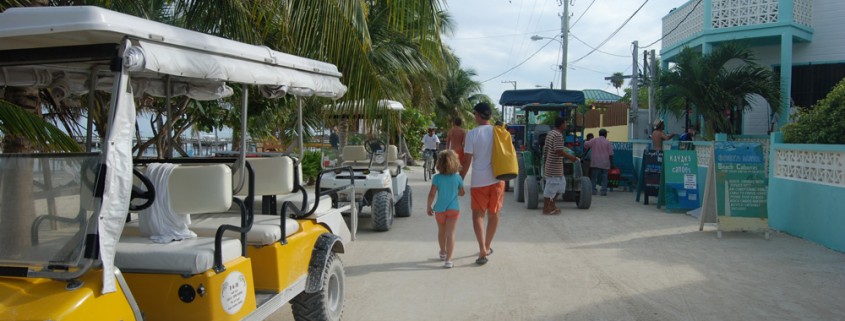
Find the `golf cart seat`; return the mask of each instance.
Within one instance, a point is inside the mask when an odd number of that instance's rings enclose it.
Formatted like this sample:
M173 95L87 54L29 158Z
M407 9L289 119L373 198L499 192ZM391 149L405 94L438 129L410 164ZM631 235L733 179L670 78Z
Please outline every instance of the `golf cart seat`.
M343 147L342 153L343 165L355 165L361 162L367 162L369 159L369 155L366 149L363 145L356 145L352 146L348 145Z
M387 158L388 166L391 172L391 176L396 176L401 169L406 166L404 160L398 158L398 149L396 145L389 145L387 148Z
M247 160L253 170L255 179L254 193L257 200L262 196L281 196L278 205L289 199L298 207L302 206L302 195L298 193L293 193L296 185L294 179L294 162L292 158L285 156L279 157L268 157L248 158ZM246 241L247 245L269 245L282 239L282 217L275 215L255 214L252 227L247 234ZM192 216L191 229L200 236L213 236L216 232L218 227L223 224L236 225L240 224L240 213L227 212L229 213L208 213ZM285 216L284 221L284 236L288 237L300 231L300 224L295 220ZM237 196L247 196L249 180L247 176L243 187ZM235 237L238 233L227 231L224 235ZM321 203L326 207L330 207L332 203L328 200Z
M117 246L115 265L122 270L129 272L151 272L179 274L197 274L211 269L214 262L215 238L202 236L165 243L155 243L147 236L124 233ZM167 180L167 200L160 196L155 202L166 202L175 215L187 215L227 211L232 204L231 169L224 164L197 166L175 166ZM242 255L241 242L237 238L223 237L220 250L224 264Z

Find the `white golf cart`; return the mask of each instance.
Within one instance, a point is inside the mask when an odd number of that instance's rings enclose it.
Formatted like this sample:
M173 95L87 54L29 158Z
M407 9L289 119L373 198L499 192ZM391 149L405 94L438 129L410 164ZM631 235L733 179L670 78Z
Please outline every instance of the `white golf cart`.
M339 165L352 167L354 175L355 194L345 192L333 193L332 197L335 207L351 202L357 203L359 214L364 206L370 206L372 211L372 229L378 231L388 231L393 223L394 217L410 217L413 199L411 190L408 185L408 177L404 169L405 163L400 157L398 147L390 142L390 113L400 114L404 108L401 103L389 100L381 100L376 103L379 115L388 115L382 119L368 120L359 118L364 114L365 102L345 102L337 104L326 118L332 127L337 127L337 123L345 123L346 131L346 144L336 150L332 147L323 151L323 167L333 167ZM325 174L322 179L321 188L330 189L338 187L350 179L350 175L345 172L338 171ZM398 137L402 137L400 129Z
M149 164L146 169L166 167L170 174L153 176L138 169L132 158L132 141L135 136L136 97L144 95L168 98L184 96L213 103L234 93L230 82L242 86L242 128L246 129L246 114L249 91L260 92L269 99L291 95L301 103L301 97L317 96L338 99L347 91L334 65L179 28L95 7L65 7L11 8L0 14L0 87L25 87L77 96L99 91L111 94L108 128L101 153L41 153L0 155L2 199L0 253L0 320L262 320L290 301L295 320L340 320L344 299L344 268L338 256L353 238L340 212L355 210L354 203L347 208L333 208L318 195L309 203L294 158L286 157L247 159L242 151L236 161ZM127 221L130 212L138 212L140 217L190 217L188 229L196 235L175 240L167 235L153 235ZM282 215L254 215L255 195L302 194L302 198L282 203ZM351 191L351 182L334 181L334 193Z

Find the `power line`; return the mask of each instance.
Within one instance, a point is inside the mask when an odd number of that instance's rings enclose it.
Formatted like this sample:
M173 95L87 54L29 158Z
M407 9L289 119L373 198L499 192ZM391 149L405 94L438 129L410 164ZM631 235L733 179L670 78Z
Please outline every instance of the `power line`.
M703 0L699 0L692 8L676 26L668 32L666 33L660 38L646 46L640 48L644 49L652 46L658 42L662 40L668 35L675 31L679 26L685 22L688 17L694 12L697 7L702 1Z
M623 55L615 54L603 51L590 45L584 41L573 34L570 33L570 36L576 40L580 42L589 48L601 53L607 54L607 55L625 58L629 58L631 56L629 55Z
M482 83L484 83L497 78L519 67L523 64L528 61L553 41L556 39L552 38L545 44L532 54L524 60L518 64L511 68L495 76L481 82Z
M612 33L603 41L595 48L583 56L570 62L571 63L576 63L581 60L589 56L600 48L604 45L618 33L648 2L650 0L645 0L635 12L623 22L623 24Z
M595 2L597 0L592 0L592 1L585 10L576 20L569 28L572 29L581 19L592 6Z

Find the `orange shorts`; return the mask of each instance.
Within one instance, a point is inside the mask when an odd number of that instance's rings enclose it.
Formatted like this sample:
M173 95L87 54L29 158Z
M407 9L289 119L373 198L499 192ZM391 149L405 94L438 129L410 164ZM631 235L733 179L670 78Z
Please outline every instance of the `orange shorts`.
M485 210L491 213L498 213L502 206L504 191L504 182L502 181L483 187L475 187L471 188L471 206L472 210Z
M458 219L460 214L458 210L447 210L443 212L436 212L435 214L435 218L438 224L445 224L447 220L451 219L452 220L456 220Z
M459 163L463 164L464 154L464 150L452 149L457 155L458 157Z

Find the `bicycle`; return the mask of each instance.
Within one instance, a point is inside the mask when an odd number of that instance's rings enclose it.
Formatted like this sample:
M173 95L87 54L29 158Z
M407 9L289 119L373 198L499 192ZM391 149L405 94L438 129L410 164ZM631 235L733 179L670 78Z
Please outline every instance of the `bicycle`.
M434 150L426 149L428 150L424 150L423 158L424 160L423 169L424 167L424 181L429 181L432 177L435 169L434 158Z

